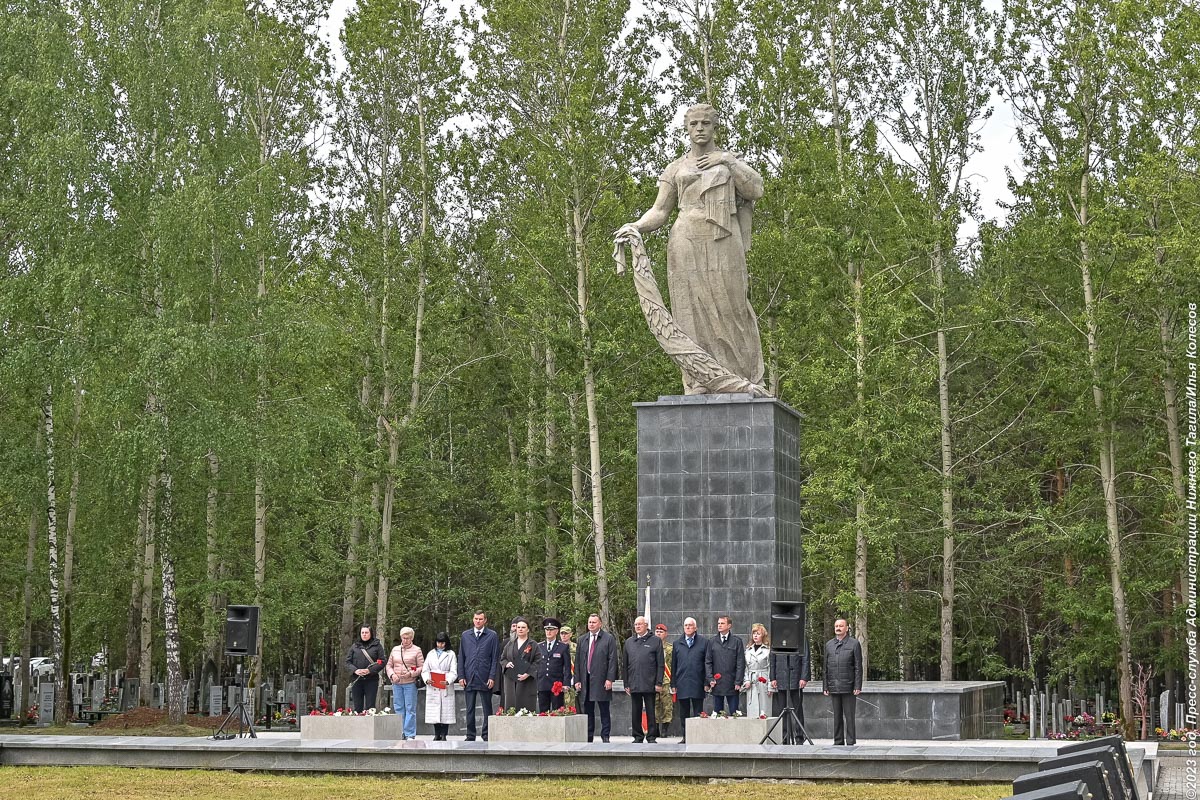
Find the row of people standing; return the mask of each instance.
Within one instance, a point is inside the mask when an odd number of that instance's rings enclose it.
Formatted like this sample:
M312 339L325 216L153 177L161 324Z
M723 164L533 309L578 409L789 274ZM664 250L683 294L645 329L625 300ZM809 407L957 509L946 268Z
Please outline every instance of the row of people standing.
M467 740L486 739L493 693L501 694L500 706L542 712L577 703L588 717L588 742L598 731L603 742L611 736L610 704L619 660L627 694L631 696L631 724L635 741L653 742L664 735L678 705L681 721L699 714L708 693L714 697L714 712L738 713L741 693L747 695L742 709L747 716L777 715L790 705L803 725L802 691L811 677L810 652L806 641L802 653L773 653L765 626L754 623L749 647L733 633L729 615L718 617L716 637L699 635L694 617L684 619L683 634L671 644L666 625L658 624L652 635L645 617L635 619L634 633L619 647L616 637L604 630L599 615L589 615L587 632L576 647L556 618L543 619L544 641L534 641L525 618L513 619L509 637L502 645L496 632L487 627L487 615L481 611L474 613L471 628L463 632L457 656L450 648L447 634L438 634L435 648L425 655L412 642L412 629L401 629L401 643L387 656L367 625L346 660L357 676L351 695L355 711L363 708L371 677L385 670L392 683L394 709L405 715L404 738L416 738L416 678L419 674L427 685L426 722L435 726L435 739L443 740L454 717L454 684L465 692ZM826 646L826 695L831 697L835 714L835 744L854 744L854 701L862 686L862 653L843 619L835 621L835 637ZM477 704L483 712L482 731L475 726Z
M455 720L455 702L452 689L458 674L458 661L450 646L449 635L444 632L437 634L434 647L426 654L413 643L415 632L409 626L401 629L401 642L385 655L383 647L368 624L359 629L359 639L348 651L346 663L356 677L350 688L351 709L359 713L366 709L369 696L373 699L381 673L386 675L391 686L393 712L403 717L402 735L404 740L416 739L417 733L418 680L426 687L425 722L434 726L436 740L446 740L449 727Z

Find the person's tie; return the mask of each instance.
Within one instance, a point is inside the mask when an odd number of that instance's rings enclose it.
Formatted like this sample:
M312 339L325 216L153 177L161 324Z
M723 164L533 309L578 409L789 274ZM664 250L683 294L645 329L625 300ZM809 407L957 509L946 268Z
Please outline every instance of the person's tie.
M592 670L592 659L594 651L595 637L593 634L589 641L589 645L587 663L587 672L590 674Z
M477 629L475 632L475 638L478 640L481 636L481 632Z

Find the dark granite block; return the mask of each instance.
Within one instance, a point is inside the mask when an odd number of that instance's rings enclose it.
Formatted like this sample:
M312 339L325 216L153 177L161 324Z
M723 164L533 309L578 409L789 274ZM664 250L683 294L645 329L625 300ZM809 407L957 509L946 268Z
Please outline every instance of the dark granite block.
M638 404L639 447L650 452L639 456L639 527L638 573L652 572L653 606L668 617L696 616L704 633L712 633L717 613L730 613L743 622L734 631L747 637L750 622L769 620L769 602L777 596L802 596L800 582L799 466L798 453L799 417L777 401L756 399L743 395L662 397L658 403Z

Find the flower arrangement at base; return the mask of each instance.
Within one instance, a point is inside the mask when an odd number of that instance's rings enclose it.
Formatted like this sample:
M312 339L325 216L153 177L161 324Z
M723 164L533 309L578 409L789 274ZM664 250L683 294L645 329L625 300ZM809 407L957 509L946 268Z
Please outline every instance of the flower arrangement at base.
M28 709L26 715L26 722L37 722L39 717L39 704L32 704Z
M538 713L537 716L546 717L551 717L572 716L578 712L574 706L564 706L557 709Z
M116 711L120 695L120 688L115 686L105 692L101 702L100 711Z
M701 711L698 718L709 719L715 719L742 718L746 715L740 711L735 712L732 714L723 710L710 714ZM762 719L766 719L765 714L759 718Z
M356 712L350 709L340 707L332 712L328 710L328 704L323 701L321 707L313 710L309 712L309 716L333 716L337 717L346 716L382 716L393 715L393 710L389 707L385 707L381 709L371 708L361 712Z
M526 717L539 716L528 709L511 707L506 709L502 707L496 711L496 716L507 716Z

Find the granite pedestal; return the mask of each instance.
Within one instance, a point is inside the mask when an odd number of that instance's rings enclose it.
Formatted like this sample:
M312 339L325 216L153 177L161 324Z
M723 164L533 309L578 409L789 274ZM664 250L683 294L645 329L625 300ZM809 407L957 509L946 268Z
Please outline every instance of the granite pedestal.
M652 620L667 624L673 637L681 633L684 617L695 616L701 633L715 633L717 616L731 614L735 632L746 638L754 621L769 626L772 600L801 600L800 414L779 400L742 394L663 396L654 403L636 403L638 422L638 582L650 579Z

